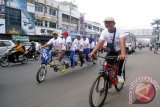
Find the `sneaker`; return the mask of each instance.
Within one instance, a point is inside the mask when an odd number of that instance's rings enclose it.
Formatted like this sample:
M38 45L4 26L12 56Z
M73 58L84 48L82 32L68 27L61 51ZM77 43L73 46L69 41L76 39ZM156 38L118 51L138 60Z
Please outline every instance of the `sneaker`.
M124 79L123 76L119 76L117 75L118 82L120 83L124 83Z
M55 68L53 67L55 67L55 63L51 63L50 66L51 67Z
M66 70L66 67L64 66L63 65L60 69L60 70L63 74Z

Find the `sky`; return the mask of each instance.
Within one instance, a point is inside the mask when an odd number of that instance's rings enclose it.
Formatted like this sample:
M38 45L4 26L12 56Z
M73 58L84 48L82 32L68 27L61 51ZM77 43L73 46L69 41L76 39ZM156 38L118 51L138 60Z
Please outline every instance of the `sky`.
M102 26L103 24L103 20L106 18L104 17L110 16L114 18L116 22L116 26L121 28L128 29L148 29L152 28L150 23L154 20L156 19L160 19L160 0L64 0L67 1L75 1L74 4L76 4L78 7L78 11L82 12L80 13L85 13L85 19L90 21L94 21L100 23ZM61 1L65 1L63 0L58 0Z

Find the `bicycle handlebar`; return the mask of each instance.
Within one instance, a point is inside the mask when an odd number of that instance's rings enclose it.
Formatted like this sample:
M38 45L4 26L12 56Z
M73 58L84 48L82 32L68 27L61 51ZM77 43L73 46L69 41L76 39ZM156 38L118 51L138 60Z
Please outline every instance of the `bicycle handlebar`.
M98 56L100 55L96 56L102 58L106 60L111 59L115 59L119 57L117 56L107 56L103 57L105 56ZM128 57L123 58L126 59Z

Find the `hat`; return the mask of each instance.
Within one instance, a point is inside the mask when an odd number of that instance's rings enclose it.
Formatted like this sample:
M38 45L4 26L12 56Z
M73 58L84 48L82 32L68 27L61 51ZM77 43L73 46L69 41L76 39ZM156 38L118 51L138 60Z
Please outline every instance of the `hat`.
M58 35L58 31L57 33L56 31L51 34L53 35Z
M114 22L114 18L110 17L106 17L104 20L104 22L109 21L110 22Z
M81 34L77 34L75 35L81 37Z
M68 35L68 31L67 33L66 31L61 34L63 35Z

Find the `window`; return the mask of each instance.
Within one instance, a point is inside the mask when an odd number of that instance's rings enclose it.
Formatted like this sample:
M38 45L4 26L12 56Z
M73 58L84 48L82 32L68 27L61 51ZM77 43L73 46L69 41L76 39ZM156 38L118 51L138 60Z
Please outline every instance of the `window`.
M19 10L14 9L10 8L6 8L6 15L5 13L6 17L6 25L12 25L21 26L21 11Z
M43 26L43 21L41 20L36 20L35 25L39 26Z
M49 8L45 7L45 13L47 13L47 9Z
M69 22L69 16L64 14L62 14L62 21L65 22Z
M27 2L34 4L35 2L35 0L27 0Z
M56 16L56 9L55 9L51 7L49 9L49 14L52 15Z
M50 22L49 25L49 27L54 28L56 28L56 23Z
M8 41L4 41L3 44L4 42L4 46L11 46L12 44Z
M35 3L35 11L42 12L43 12L43 6L44 8L43 4L37 3Z
M48 27L48 21L45 21L45 27Z

